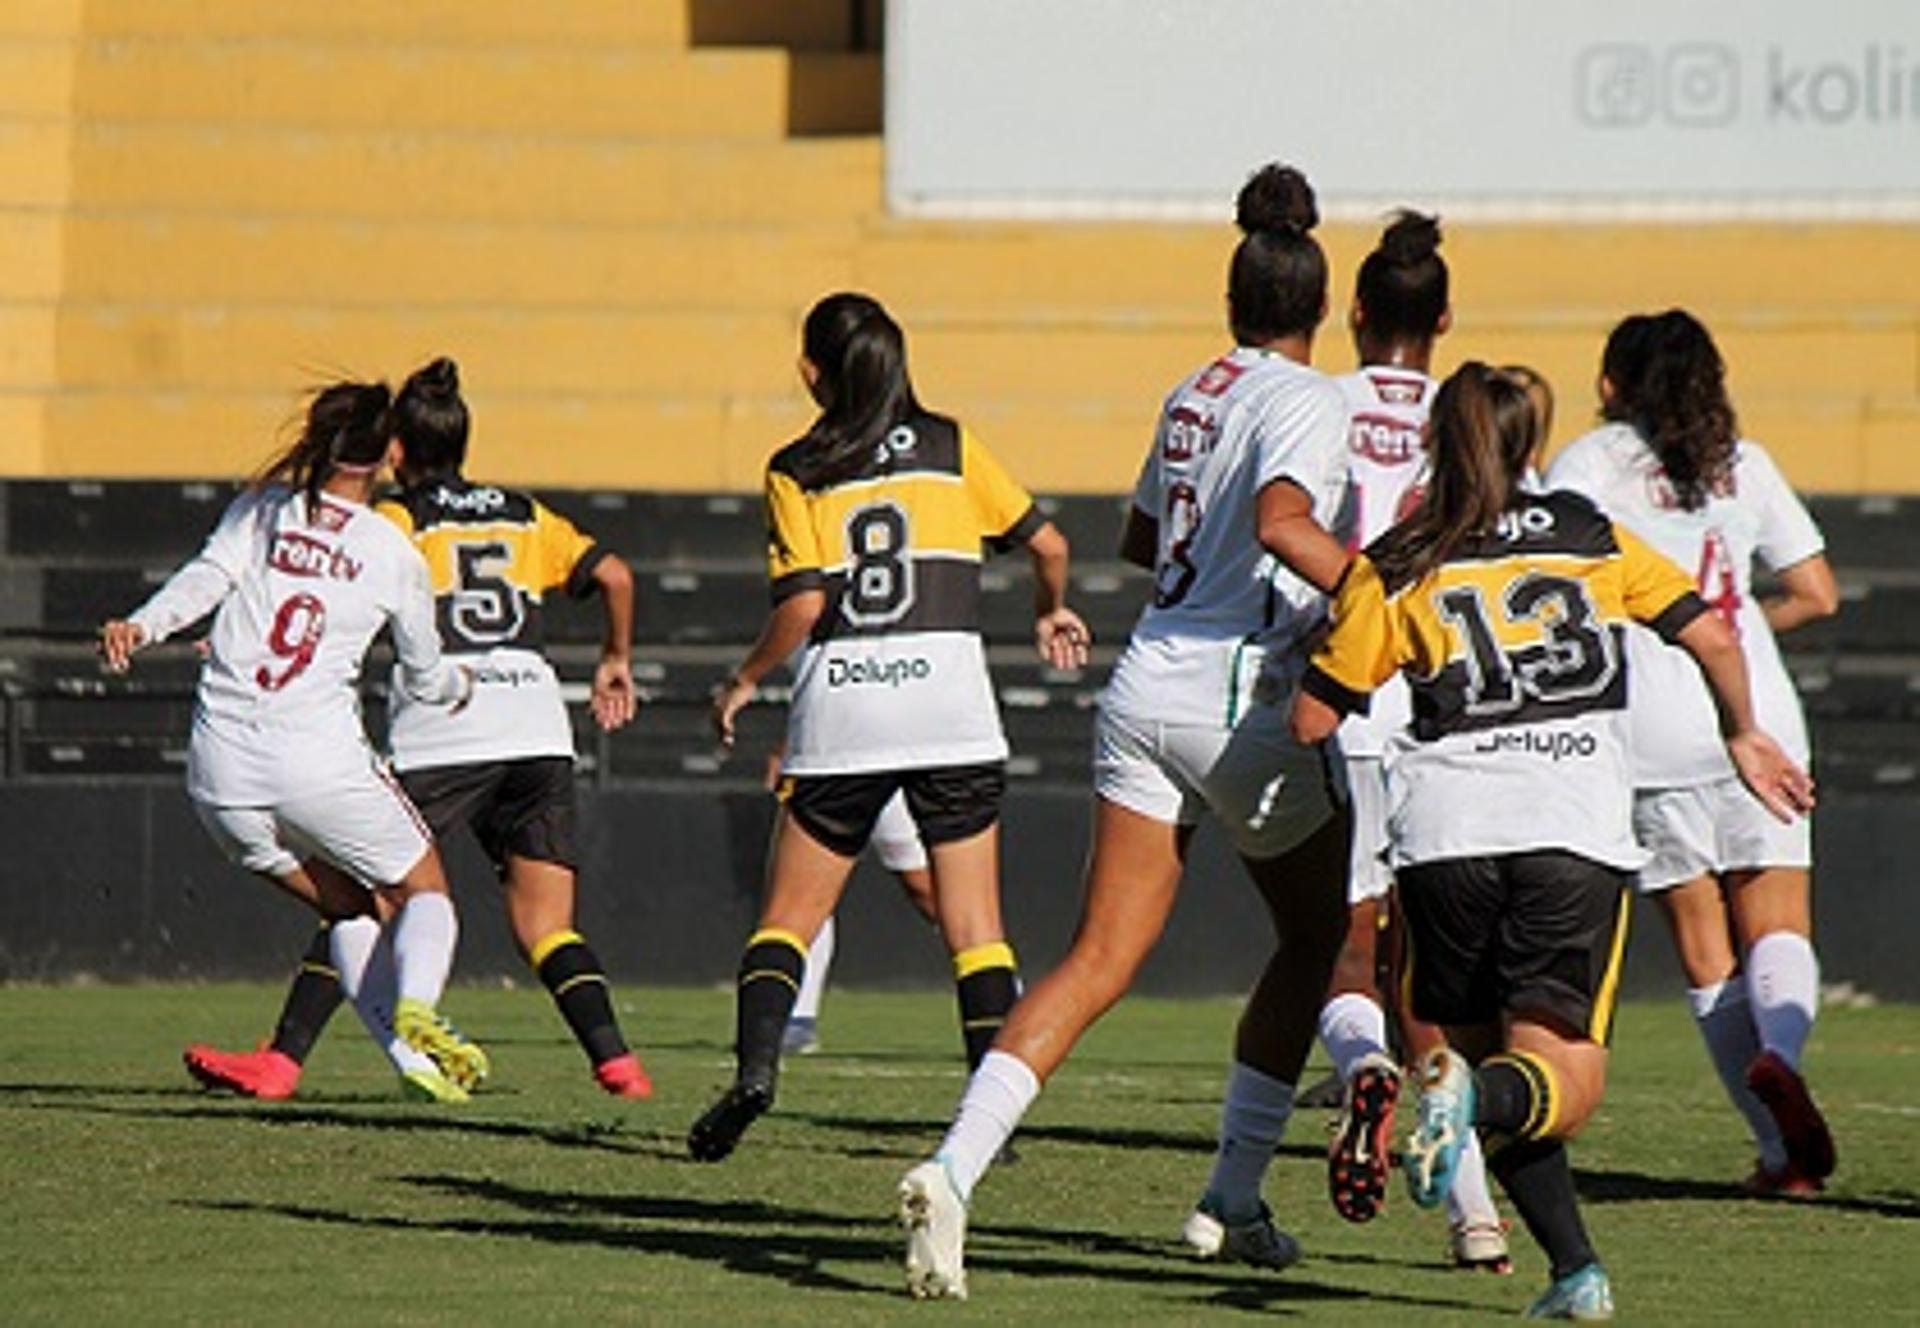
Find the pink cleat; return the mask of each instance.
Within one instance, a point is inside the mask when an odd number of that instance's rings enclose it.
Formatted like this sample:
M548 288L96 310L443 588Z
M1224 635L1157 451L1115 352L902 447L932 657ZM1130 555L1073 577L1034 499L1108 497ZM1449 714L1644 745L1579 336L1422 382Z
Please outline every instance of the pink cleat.
M188 1072L204 1086L263 1100L284 1100L294 1096L302 1071L301 1065L283 1053L270 1049L242 1053L224 1052L205 1044L192 1044L182 1054Z
M652 1082L636 1056L630 1052L597 1065L594 1070L595 1080L602 1089L613 1096L636 1100L649 1098L653 1091Z

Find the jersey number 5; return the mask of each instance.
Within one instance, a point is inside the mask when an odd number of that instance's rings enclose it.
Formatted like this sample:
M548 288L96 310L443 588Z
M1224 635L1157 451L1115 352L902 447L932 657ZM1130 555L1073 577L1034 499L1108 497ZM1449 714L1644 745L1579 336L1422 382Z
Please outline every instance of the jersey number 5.
M519 590L501 575L511 561L511 550L501 541L456 544L454 550L459 578L447 621L468 642L482 647L517 640L525 623L525 609Z
M1495 715L1519 710L1528 701L1550 704L1571 702L1605 693L1619 671L1618 650L1613 633L1599 620L1586 586L1580 580L1530 572L1508 583L1499 597L1508 625L1535 624L1539 629L1536 641L1503 647L1481 588L1472 585L1451 587L1435 595L1436 612L1458 631L1464 643L1468 681L1465 700L1468 714Z

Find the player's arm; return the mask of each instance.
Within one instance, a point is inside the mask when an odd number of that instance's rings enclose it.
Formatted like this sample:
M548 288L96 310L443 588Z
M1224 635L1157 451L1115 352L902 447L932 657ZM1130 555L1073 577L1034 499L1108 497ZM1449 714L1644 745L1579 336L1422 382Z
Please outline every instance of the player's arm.
M778 598L747 657L715 688L710 719L720 741L731 748L735 737L734 720L740 710L751 701L764 677L801 647L809 638L826 606L826 591L817 585L798 587Z
M421 554L409 544L403 546L404 556L398 576L398 592L389 616L399 683L410 697L425 704L449 706L457 714L471 698L475 683L472 671L445 658L437 628L434 600L427 566Z
M1371 693L1395 673L1401 661L1398 639L1383 583L1370 561L1363 556L1355 558L1337 587L1333 609L1334 625L1311 662L1295 696L1289 724L1297 742L1317 744L1332 735L1347 714L1367 712Z
M601 596L603 615L603 642L592 685L591 706L596 721L604 732L618 729L634 719L639 703L631 665L631 642L633 637L635 586L632 570L623 558L605 551L594 562L588 577Z
M258 509L258 497L249 493L234 501L194 558L176 571L149 599L125 619L108 620L99 630L99 648L106 668L114 673L126 672L135 651L165 639L211 612L231 592L245 563L250 523Z
M1049 521L1042 521L1026 540L1034 580L1035 644L1042 659L1055 669L1081 669L1088 662L1091 633L1082 619L1066 603L1069 580L1070 541Z
M1768 624L1775 633L1787 632L1811 622L1833 616L1840 608L1840 592L1832 568L1824 554L1816 554L1775 572L1778 587L1758 601Z
M1331 593L1345 571L1350 555L1313 515L1311 496L1290 478L1281 478L1268 483L1258 494L1257 534L1260 544L1294 572L1321 591Z

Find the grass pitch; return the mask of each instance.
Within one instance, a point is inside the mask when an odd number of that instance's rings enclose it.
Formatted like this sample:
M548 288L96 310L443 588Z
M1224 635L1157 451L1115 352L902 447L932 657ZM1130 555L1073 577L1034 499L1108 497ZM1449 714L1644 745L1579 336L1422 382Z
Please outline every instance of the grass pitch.
M935 1144L962 1082L950 995L833 993L825 1010L823 1054L789 1064L780 1104L725 1165L687 1161L683 1131L727 1078L732 996L718 991L623 991L623 1014L659 1086L653 1101L629 1105L601 1097L542 991L455 990L445 1008L495 1053L496 1084L465 1108L414 1107L392 1099L392 1079L346 1010L314 1056L298 1100L276 1105L209 1096L189 1084L176 1055L190 1039L245 1045L272 1021L280 993L257 985L0 989L0 1320L9 1323L454 1323L1245 1322L1250 1315L1323 1322L1451 1324L1516 1313L1545 1281L1541 1258L1518 1232L1516 1277L1457 1274L1443 1265L1444 1227L1396 1192L1383 1218L1363 1228L1341 1223L1324 1198L1324 1112L1302 1112L1267 1187L1279 1220L1306 1244L1308 1261L1279 1277L1182 1259L1173 1238L1205 1179L1234 1009L1230 1001L1128 1001L1098 1029L1037 1105L1021 1138L1022 1162L993 1172L975 1196L970 1303L916 1306L903 1299L890 1197L899 1174ZM1841 1170L1827 1200L1812 1205L1740 1202L1730 1187L1751 1162L1681 1002L1624 1009L1609 1100L1574 1154L1591 1227L1627 1323L1912 1321L1920 1199L1920 1008L1828 1010L1816 1032L1810 1068L1841 1145Z

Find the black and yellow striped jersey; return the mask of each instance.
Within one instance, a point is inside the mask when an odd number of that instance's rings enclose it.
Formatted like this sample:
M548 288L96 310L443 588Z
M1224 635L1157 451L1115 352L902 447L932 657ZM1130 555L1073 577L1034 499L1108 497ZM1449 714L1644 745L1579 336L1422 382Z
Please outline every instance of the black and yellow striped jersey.
M554 672L543 656L543 597L559 588L580 596L594 588L593 570L606 552L567 520L527 494L448 475L421 482L380 503L379 511L408 535L427 563L443 651L472 668L477 683L472 703L456 717L395 702L390 733L395 765L403 770L442 765L573 754L572 737Z
M1366 696L1397 672L1406 674L1412 693L1413 723L1387 754L1397 862L1559 847L1630 869L1640 863L1630 835L1625 715L1628 687L1625 623L1642 622L1670 638L1705 610L1689 575L1572 492L1525 496L1488 535L1470 539L1437 568L1410 582L1388 582L1368 553L1355 558L1335 597L1333 628L1302 683L1305 690L1345 713L1366 709Z
M827 603L797 664L785 768L791 774L841 773L999 760L1006 754L979 636L981 563L987 549L1024 543L1045 523L1033 501L971 432L950 419L925 413L892 430L861 469L849 478L812 488L803 483L807 444L803 439L773 456L765 476L769 572L775 603L803 590L822 590Z

